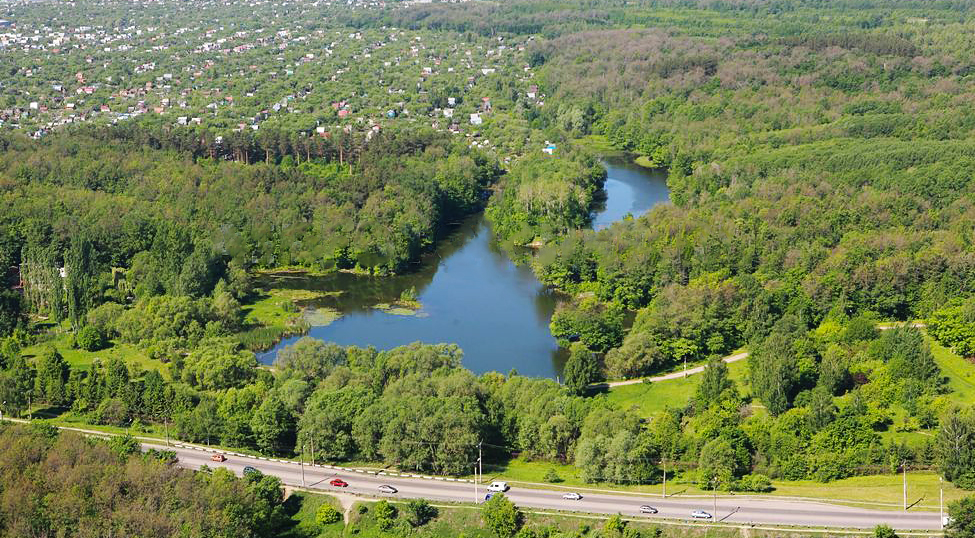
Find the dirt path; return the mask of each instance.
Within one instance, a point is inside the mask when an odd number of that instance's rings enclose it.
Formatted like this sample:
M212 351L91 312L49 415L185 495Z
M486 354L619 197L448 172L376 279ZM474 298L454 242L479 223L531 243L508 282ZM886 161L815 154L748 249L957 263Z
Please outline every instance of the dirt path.
M646 380L650 382L655 382L676 379L689 376L703 371L706 366L702 365L686 370L649 378L639 378L627 380L600 383L591 385L592 388L607 388L642 383ZM731 363L747 358L749 352L742 352L737 354L731 355L723 358L724 362Z

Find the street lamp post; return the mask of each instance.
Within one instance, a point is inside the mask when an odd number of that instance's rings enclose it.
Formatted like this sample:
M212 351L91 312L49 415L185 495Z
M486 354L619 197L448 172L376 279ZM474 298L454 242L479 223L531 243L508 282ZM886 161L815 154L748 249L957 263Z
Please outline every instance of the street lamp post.
M903 472L903 508L906 512L907 508L907 477L906 473L907 469L907 461L902 462Z
M306 486L303 459L304 444L303 443L299 452L299 463L301 471L301 475L302 485L303 489Z
M662 460L663 468L663 490L662 497L666 499L666 460Z
M713 516L716 520L717 518L716 499L716 495L717 477L715 476L714 475L712 489L713 495Z
M943 504L943 477L939 477L940 496L939 505L939 512L941 529L944 530L945 523Z

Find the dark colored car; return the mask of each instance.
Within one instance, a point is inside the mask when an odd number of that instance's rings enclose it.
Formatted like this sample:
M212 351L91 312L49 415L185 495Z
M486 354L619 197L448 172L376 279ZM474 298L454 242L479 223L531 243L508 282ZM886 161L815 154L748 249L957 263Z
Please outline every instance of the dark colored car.
M251 466L245 466L243 470L243 475L246 476L257 474L261 474L259 470Z

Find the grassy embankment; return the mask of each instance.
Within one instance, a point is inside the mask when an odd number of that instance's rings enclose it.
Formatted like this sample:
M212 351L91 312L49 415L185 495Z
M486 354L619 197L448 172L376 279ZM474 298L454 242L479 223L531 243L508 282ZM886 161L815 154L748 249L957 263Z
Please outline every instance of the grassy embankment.
M496 538L495 534L484 526L479 507L436 504L437 516L424 525L413 529L405 520L405 504L396 500L390 503L397 511L390 530L381 530L374 515L374 501L356 501L350 508L348 526L340 522L322 527L315 522L315 514L319 506L326 502L338 507L339 501L333 496L296 492L285 503L293 525L281 538L340 538L351 536L362 538L384 538L395 535L425 538ZM524 527L533 528L545 527L572 535L595 536L603 527L608 516L575 514L524 509ZM661 536L667 538L737 538L743 535L742 530L734 527L723 528L700 524L689 525L676 522L656 522L624 518L626 526L642 532L643 536ZM798 538L809 533L759 529L748 529L747 536L755 538L773 537ZM848 535L840 529L828 535L833 536Z

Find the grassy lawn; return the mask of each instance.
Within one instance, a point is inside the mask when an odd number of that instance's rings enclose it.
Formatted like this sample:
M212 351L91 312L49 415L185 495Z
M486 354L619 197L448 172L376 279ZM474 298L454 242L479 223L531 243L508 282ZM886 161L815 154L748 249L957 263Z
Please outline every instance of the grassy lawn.
M335 523L324 525L319 524L316 520L317 511L324 504L330 504L341 512L343 511L341 505L335 497L328 495L294 491L289 495L284 504L285 511L291 518L290 523L291 527L277 536L281 538L316 538L320 536L342 536L344 532L344 522L341 520Z
M663 381L655 383L638 383L610 388L605 394L608 401L624 408L634 408L643 417L649 417L670 407L683 406L693 395L700 380L700 374L695 374L688 377ZM740 390L745 389L745 380L747 372L747 360L741 360L728 364L730 376L738 385Z
M435 538L454 538L460 536L467 538L496 538L495 534L485 527L478 507L465 506L436 505L438 515L425 525L414 529L403 519L403 504L398 502L391 503L398 511L391 529L384 531L379 528L373 515L375 503L359 502L353 507L350 524L342 533L337 531L323 532L322 537L337 538L345 536L355 536L365 538L386 538L390 536L413 536ZM626 528L640 531L643 536L661 536L688 538L739 538L747 535L754 538L777 537L797 538L810 535L801 531L749 529L745 535L739 528L714 527L707 525L689 525L678 522L667 522L661 523L635 518L623 518ZM523 529L548 529L553 535L574 536L599 536L609 516L602 514L582 514L545 510L523 509ZM830 536L841 536L845 534L842 530L835 530Z
M259 325L273 327L284 327L302 318L302 313L293 307L305 301L309 301L323 297L326 293L311 290L268 288L260 291L251 302L243 305L245 313L245 325Z
M618 149L614 148L606 136L602 135L596 135L592 134L573 140L573 142L590 150L604 156L615 155L622 155L625 153Z
M637 165L645 168L656 169L662 168L661 166L651 160L649 156L642 155L637 157L634 161Z
M888 503L896 507L901 507L903 496L903 476L898 474L853 477L825 484L811 481L772 481L776 489L772 495L820 498L829 498L878 503ZM918 502L916 509L938 510L941 483L937 473L924 471L908 472L908 504ZM969 496L970 492L954 487L950 482L943 482L945 504Z
M975 401L975 365L941 345L929 337L926 337L930 343L932 353L936 362L943 372L949 379L948 385L951 391L947 396L953 401L967 405Z
M109 347L98 351L90 352L72 347L72 334L66 332L59 334L54 334L49 340L25 348L21 351L29 359L38 356L46 345L53 345L69 364L71 368L80 369L88 369L95 359L99 359L105 364L112 358L120 358L131 367L135 366L144 370L154 369L160 371L164 376L168 375L168 369L164 363L151 359L141 350L133 345L113 341Z

